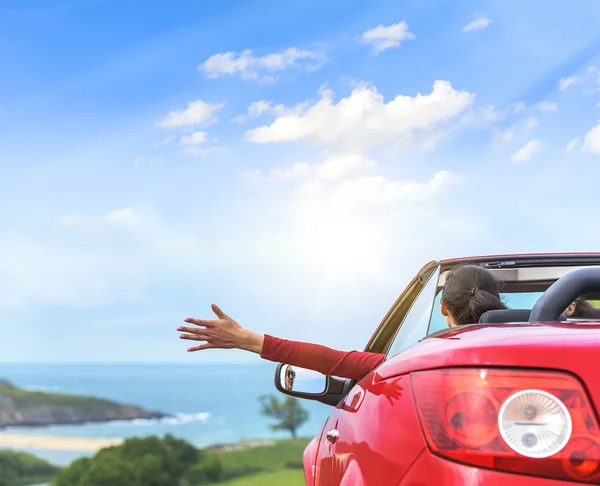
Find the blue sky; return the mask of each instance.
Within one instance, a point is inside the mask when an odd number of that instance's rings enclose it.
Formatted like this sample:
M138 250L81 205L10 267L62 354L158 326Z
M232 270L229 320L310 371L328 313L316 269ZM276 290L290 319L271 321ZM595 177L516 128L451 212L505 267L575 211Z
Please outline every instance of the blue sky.
M316 341L346 349L361 348L410 277L429 259L501 252L598 250L600 242L596 211L600 153L600 39L597 28L600 4L594 1L417 1L161 1L95 0L5 1L0 8L0 65L0 184L5 202L0 208L0 315L2 319L1 361L108 361L225 361L255 359L242 353L217 351L188 355L174 330L184 316L209 316L213 300L244 326L289 338Z

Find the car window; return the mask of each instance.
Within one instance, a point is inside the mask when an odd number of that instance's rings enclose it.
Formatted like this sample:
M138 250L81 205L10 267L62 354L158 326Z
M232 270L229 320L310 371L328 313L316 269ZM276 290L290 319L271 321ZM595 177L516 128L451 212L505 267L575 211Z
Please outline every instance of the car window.
M388 358L393 356L419 341L426 336L433 308L439 272L439 269L430 278L427 283L413 303L396 334L387 354Z
M539 298L542 294L542 292L522 292L520 293L502 293L501 296L502 302L512 309L532 309ZM444 315L443 317L440 312L433 312L432 315L428 335L446 328L447 326ZM442 296L441 288L435 299L434 308L439 310Z

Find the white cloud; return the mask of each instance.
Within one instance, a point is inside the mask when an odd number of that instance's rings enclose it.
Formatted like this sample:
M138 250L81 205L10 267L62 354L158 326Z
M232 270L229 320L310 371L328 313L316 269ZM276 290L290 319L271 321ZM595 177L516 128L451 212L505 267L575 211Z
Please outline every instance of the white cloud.
M166 128L184 127L211 123L215 121L214 114L225 106L225 103L213 104L207 103L201 100L188 103L187 108L180 110L171 111L168 115L157 123L158 126Z
M582 78L575 76L571 76L573 77L564 78L560 79L559 83L559 87L561 91L564 91L574 84L583 81Z
M402 41L409 40L413 40L417 37L413 33L409 32L407 23L404 21L386 26L380 24L376 27L363 33L361 38L363 43L371 45L375 54L380 53L390 48L400 47Z
M566 152L569 153L570 153L574 152L579 144L580 141L577 137L569 142L566 148Z
M161 141L155 144L155 147L158 147L165 146L171 143L175 138L174 136L168 136Z
M559 108L558 107L557 104L552 102L546 101L541 101L537 106L540 111L548 112L555 111Z
M198 145L206 142L208 138L208 133L204 131L200 131L190 134L182 136L180 142L184 145Z
M526 122L526 128L531 129L535 127L539 124L539 120L538 119L534 117L530 117Z
M247 49L239 53L233 51L212 55L203 63L198 66L199 70L205 73L208 78L216 78L238 74L244 79L259 79L265 82L272 82L276 79L270 75L259 77L259 73L281 71L294 66L300 66L309 71L315 70L321 67L326 60L326 56L322 53L314 51L299 49L295 47L291 47L281 52L267 54L263 56L256 56L251 49Z
M474 20L465 26L462 30L463 33L465 33L482 30L488 27L493 21L487 17L488 16L483 15Z
M256 181L262 179L275 182L288 181L300 181L310 179L315 181L341 180L349 177L366 175L372 172L378 165L370 158L360 154L337 154L329 155L325 154L324 161L316 164L311 164L304 162L298 162L286 169L274 169L269 171L265 174L259 170L250 172L245 174L247 181Z
M599 123L587 133L584 140L582 150L583 153L587 153L600 155L600 123Z
M520 163L525 162L529 160L538 153L541 148L542 144L539 140L532 140L528 142L515 153L511 156L511 160L516 163Z
M297 112L278 116L272 124L252 129L246 132L246 140L257 143L266 143L299 141L311 145L325 147L341 147L346 151L353 150L366 150L396 142L416 131L435 133L443 124L452 120L472 103L474 95L465 91L456 91L448 81L436 81L430 94L424 95L420 93L413 97L399 95L386 103L375 87L356 87L349 96L335 103L330 90L321 90L321 99L313 104L308 104Z
M515 135L514 128L509 128L504 130L496 129L494 137L494 145L499 148L504 146L511 140L513 139Z
M344 180L332 186L319 182L309 182L302 185L296 190L296 194L304 198L311 206L326 205L347 211L363 211L367 208L378 209L388 209L400 206L423 203L433 198L446 187L462 183L462 177L447 171L442 171L437 173L426 182L407 180L394 181L382 175L372 175Z
M275 105L272 101L260 100L251 103L247 110L246 114L236 116L231 120L238 123L242 123L251 118L255 118L263 116L263 115L272 114L279 116L296 113L299 114L310 104L306 102L301 103L294 107L290 108L283 106L285 105L279 104Z

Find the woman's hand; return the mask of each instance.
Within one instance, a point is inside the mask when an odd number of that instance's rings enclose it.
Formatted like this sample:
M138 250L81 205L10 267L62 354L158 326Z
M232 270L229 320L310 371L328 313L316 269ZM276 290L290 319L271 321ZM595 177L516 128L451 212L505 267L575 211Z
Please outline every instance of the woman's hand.
M242 349L260 354L262 351L264 336L252 332L242 327L233 319L225 314L216 304L212 304L212 309L218 318L213 320L208 320L193 318L187 318L183 320L187 323L193 324L198 327L178 327L178 331L183 332L179 337L184 340L201 341L206 342L187 349L190 352L213 348L228 349Z

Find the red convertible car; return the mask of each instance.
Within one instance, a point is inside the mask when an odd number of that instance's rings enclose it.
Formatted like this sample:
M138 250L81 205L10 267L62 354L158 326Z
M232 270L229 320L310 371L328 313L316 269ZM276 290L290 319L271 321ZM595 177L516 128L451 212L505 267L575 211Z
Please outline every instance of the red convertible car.
M303 460L307 486L473 486L562 486L580 484L600 484L600 434L598 410L600 406L600 320L567 318L562 314L575 299L583 298L593 305L600 300L600 253L477 257L430 262L421 269L387 313L364 350L387 354L384 363L358 382L301 370L282 363L278 365L274 384L282 393L331 405L333 410L320 432L305 449ZM438 307L447 272L456 264L479 263L503 280L503 299L510 309L487 312L477 323L448 329Z

